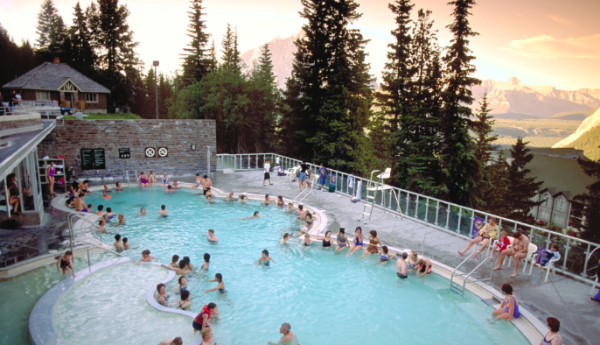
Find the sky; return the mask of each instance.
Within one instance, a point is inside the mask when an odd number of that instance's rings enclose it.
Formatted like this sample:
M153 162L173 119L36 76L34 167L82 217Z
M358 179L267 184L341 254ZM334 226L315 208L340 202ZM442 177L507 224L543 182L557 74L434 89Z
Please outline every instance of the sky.
M480 35L472 38L470 47L477 58L474 63L477 68L476 77L483 79L505 80L514 75L527 84L554 86L559 89L600 88L600 0L479 0L472 11L471 26ZM276 37L285 38L298 33L305 21L298 13L302 8L301 0L204 0L207 30L218 50L228 23L237 28L241 53L267 43ZM181 68L180 52L190 40L186 35L188 0L120 0L119 4L126 4L130 12L128 21L138 45L137 52L148 69L155 59L160 61L160 70L169 73ZM394 17L388 7L389 0L357 0L362 17L351 25L362 31L364 37L371 40L366 47L372 74L379 79L386 60L387 46L392 40L391 31L395 26ZM35 43L37 16L43 0L0 0L0 22L18 44L25 39ZM433 10L432 18L442 46L448 46L451 36L445 26L451 23L451 8L445 0L413 0L415 17L419 8ZM53 0L66 25L72 23L75 0ZM81 6L86 8L92 0L80 0Z

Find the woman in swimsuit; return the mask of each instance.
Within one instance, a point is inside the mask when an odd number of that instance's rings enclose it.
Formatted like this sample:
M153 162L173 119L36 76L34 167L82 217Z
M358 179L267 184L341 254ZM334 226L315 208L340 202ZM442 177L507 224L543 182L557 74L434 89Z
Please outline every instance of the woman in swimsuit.
M348 247L348 242L349 242L347 237L345 234L345 229L340 227L336 236L337 240L337 245L335 253L337 254L343 250L344 248Z
M461 252L459 249L458 254L463 256L465 252L469 250L474 244L481 242L482 245L478 252L476 252L471 256L474 257L481 253L487 246L492 239L496 238L498 227L495 222L495 218L489 218L489 223L482 227L479 232L477 237L470 241L465 248Z
M499 309L493 311L492 314L497 317L494 319L493 317L489 319L490 323L494 323L498 320L505 320L510 321L519 317L520 315L518 303L515 296L513 294L513 287L509 284L506 283L502 285L502 290L506 296L501 305Z
M382 249L380 253L379 252L380 258L380 260L373 263L376 264L381 263L382 265L386 265L389 261L390 260L396 257L396 254L394 253L389 253L388 247L386 246L382 246Z
M312 214L311 214L307 212L306 215L306 223L312 225L313 221L313 217Z
M278 196L277 199L277 204L275 204L279 207L283 207L285 206L285 202L283 200L282 196Z
M167 186L168 184L168 177L166 173L164 173L163 176L163 187Z
M140 182L141 187L146 187L150 186L148 179L144 172L141 172L139 177L138 178L139 184Z
M187 290L182 290L181 293L181 299L182 300L178 301L178 309L190 311L188 310L191 310L192 303L189 300L190 292Z
M350 249L346 255L348 256L353 254L359 250L362 250L363 248L364 235L362 233L362 229L361 227L357 227L355 231L354 240L354 242Z
M322 240L322 247L325 248L329 248L332 246L331 239L331 231L326 231L325 235L326 236L322 237L317 234L317 240Z
M413 251L411 251L411 253L408 259L407 264L407 268L410 270L415 270L416 268L416 264L418 261L418 256L417 252Z
M156 180L156 174L151 171L150 171L148 176L149 180L149 183L153 186L155 184Z
M168 300L170 296L166 294L166 288L165 284L161 283L157 285L157 290L158 294L156 300L161 305L166 307L167 305Z
M179 286L176 287L172 290L175 291L179 291L181 294L183 291L187 291L187 278L184 276L180 276L178 280L178 282Z
M68 271L70 270L72 274L72 277L76 277L74 273L73 267L72 264L72 251L67 251L63 254L62 254L57 262L57 273L60 273L61 268L63 272L63 275ZM59 267L60 264L60 268Z
M374 254L378 252L378 246L381 246L381 242L377 236L377 232L375 230L371 230L370 232L370 236L369 241L370 241L369 245L360 258L361 259L365 257L366 256Z
M218 282L218 283L217 287L205 291L204 293L206 294L213 291L217 291L217 290L221 293L226 293L224 281L223 283L222 273L216 273L215 275L215 279L213 280L209 280L209 282Z
M201 268L202 271L207 271L209 269L210 255L211 254L205 253L203 256L204 262ZM188 263L189 265L189 260Z
M54 191L55 175L56 169L54 165L54 162L52 162L51 161L50 166L47 171L48 180L49 184L50 195L55 195Z
M541 341L540 345L563 345L563 341L562 337L559 332L560 326L560 321L552 316L547 319L547 324L550 331L546 335Z

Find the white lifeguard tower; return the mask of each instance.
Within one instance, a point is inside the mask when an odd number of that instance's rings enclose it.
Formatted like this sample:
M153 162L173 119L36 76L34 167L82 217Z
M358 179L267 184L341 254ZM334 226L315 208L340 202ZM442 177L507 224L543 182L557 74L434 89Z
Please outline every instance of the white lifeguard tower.
M400 205L398 196L395 189L392 186L384 184L384 179L390 178L391 168L386 168L384 172L376 176L378 182L373 179L374 174L381 170L372 170L367 189L367 199L364 205L361 221L362 219L365 224L367 221L372 221L398 217L402 219L403 215ZM384 215L388 215L390 216L376 219L372 219L373 208L376 206L376 201L377 193L381 191L381 195ZM391 212L386 210L386 194L389 195L389 208L391 208L393 199L395 200L397 205L397 212Z

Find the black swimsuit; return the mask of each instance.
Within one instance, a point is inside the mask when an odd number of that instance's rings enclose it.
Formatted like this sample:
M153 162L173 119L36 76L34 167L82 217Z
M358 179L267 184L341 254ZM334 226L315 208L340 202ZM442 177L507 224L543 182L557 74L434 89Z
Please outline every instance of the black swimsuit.
M322 246L325 247L331 247L331 241L328 241L324 239L322 242Z

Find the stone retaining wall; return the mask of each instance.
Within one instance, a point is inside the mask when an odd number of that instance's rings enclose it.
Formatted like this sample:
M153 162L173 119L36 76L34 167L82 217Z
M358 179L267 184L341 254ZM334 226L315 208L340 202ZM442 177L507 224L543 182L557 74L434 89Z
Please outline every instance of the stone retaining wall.
M64 127L58 127L42 141L38 147L39 159L45 156L54 157L64 154L66 167L75 167L75 173L80 177L125 176L125 170L129 171L130 178L136 178L131 174L134 170L138 172L151 170L161 177L164 172L170 175L188 175L198 173L204 174L207 170L207 146L211 146L211 171L216 171L216 124L214 120L162 120L66 120ZM82 170L81 149L97 149L103 147L105 154L106 170ZM168 148L168 157L161 158L156 155L152 158L146 157L145 151L149 146L157 150L162 147ZM119 158L119 148L130 148L130 158ZM193 145L197 146L195 150L191 150Z

